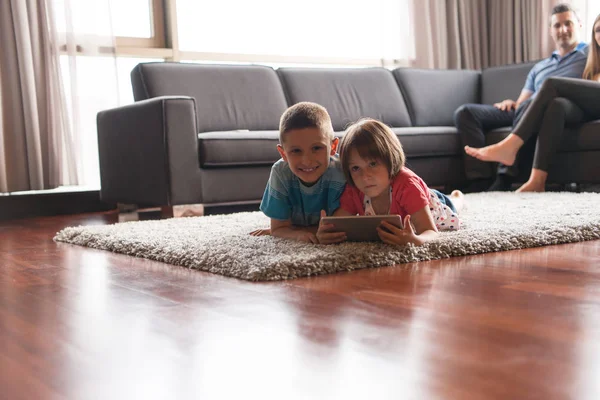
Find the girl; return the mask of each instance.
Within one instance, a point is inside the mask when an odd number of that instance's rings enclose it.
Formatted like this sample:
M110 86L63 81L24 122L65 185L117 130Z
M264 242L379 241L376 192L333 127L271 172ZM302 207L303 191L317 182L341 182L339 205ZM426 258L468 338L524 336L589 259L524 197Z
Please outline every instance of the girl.
M449 196L428 188L424 181L405 166L405 156L400 142L390 128L381 122L373 119L362 119L348 128L340 144L340 157L343 171L348 182L340 200L340 207L333 216L364 215L377 215L398 214L403 220L403 230L384 221L378 229L378 234L384 243L402 245L410 243L420 245L437 237L439 230L457 230L460 226L458 212L464 205L464 195L459 191L455 191ZM345 234L341 232L332 232L333 225L320 224L317 235L320 244L336 243L345 240Z
M481 148L473 148L465 146L465 153L483 161L500 162L506 165L511 165L515 162L518 151L528 139L538 132L533 168L528 181L519 188L517 192L539 192L544 191L550 165L560 143L566 124L576 124L600 118L600 49L600 14L593 23L592 36L586 65L583 75L583 79L563 78L549 78L545 80L539 92L512 133L499 143Z

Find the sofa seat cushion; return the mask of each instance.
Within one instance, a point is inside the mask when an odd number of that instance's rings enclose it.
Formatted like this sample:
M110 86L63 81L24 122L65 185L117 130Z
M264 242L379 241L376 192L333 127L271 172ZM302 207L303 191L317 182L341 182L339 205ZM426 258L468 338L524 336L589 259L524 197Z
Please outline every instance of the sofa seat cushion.
M595 151L600 150L600 120L596 120L585 124L578 128L567 128L565 132L561 143L559 146L559 152ZM491 131L486 134L486 145L497 143L506 137L511 131L511 127L505 127Z
M454 156L462 154L462 145L456 128L449 126L444 126L440 127L420 127L392 128L402 144L406 157L411 158L437 156Z
M494 144L499 142L509 135L511 133L512 127L504 127L496 129L487 132L485 135L485 139L486 145L489 145Z
M200 166L204 168L217 167L247 166L252 165L270 165L279 160L280 156L276 148L279 141L279 130L259 131L237 130L235 131L203 132L198 135L198 151Z

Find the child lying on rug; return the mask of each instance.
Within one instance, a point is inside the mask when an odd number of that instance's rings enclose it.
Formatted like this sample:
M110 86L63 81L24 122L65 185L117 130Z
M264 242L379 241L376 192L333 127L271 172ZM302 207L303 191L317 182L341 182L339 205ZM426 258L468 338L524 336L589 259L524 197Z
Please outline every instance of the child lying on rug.
M340 144L340 158L343 171L348 183L342 195L340 208L334 212L333 216L398 214L402 217L404 228L401 229L385 221L376 229L383 243L401 245L410 243L420 245L437 237L440 230L457 230L460 226L458 213L464 204L464 194L456 189L448 196L428 187L422 179L405 166L405 157L400 141L387 125L374 119L362 119L348 128ZM333 225L320 224L317 234L318 242L324 244L337 243L345 240L345 234L341 232L332 232ZM322 211L321 218L326 214Z
M339 208L341 195L345 185L345 179L336 155L336 150L339 140L335 137L331 119L325 108L315 103L303 102L292 106L285 111L280 120L280 143L277 148L282 158L273 165L260 207L261 211L271 219L270 229L262 229L252 232L251 235L257 236L270 234L277 237L286 238L313 243L319 243L316 236L321 210L329 214Z

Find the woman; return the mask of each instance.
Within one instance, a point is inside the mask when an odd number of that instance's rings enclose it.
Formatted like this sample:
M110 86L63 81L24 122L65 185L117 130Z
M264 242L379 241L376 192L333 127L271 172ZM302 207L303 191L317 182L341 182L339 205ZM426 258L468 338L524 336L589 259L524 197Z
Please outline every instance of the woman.
M465 152L471 156L483 161L498 162L509 166L515 163L517 153L526 141L538 131L538 135L532 171L528 181L519 188L516 192L540 192L544 191L549 168L562 136L566 124L576 124L600 118L600 14L594 21L588 57L582 79L552 77L545 80L539 91L521 120L511 134L499 143L481 148L473 148L465 145Z

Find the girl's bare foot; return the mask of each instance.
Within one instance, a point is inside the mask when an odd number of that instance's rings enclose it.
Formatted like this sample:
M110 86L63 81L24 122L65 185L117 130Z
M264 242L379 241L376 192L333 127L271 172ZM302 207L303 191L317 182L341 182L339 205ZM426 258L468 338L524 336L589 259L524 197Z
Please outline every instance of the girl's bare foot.
M464 207L464 193L459 190L455 190L451 192L450 197L452 201L452 202L456 209L459 214Z
M500 143L488 146L481 148L473 148L469 146L465 146L464 149L467 154L482 161L497 162L501 163L507 166L513 165L515 161L517 152L505 146Z

